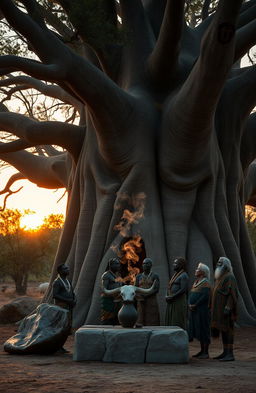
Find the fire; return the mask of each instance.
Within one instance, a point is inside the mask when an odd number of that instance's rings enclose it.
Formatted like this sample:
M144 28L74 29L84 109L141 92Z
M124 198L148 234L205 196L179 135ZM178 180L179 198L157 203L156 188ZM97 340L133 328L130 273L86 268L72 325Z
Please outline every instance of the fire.
M145 201L146 195L142 192L130 196L125 193L119 193L115 209L119 209L123 208L123 213L120 222L113 228L118 231L123 238L127 237L130 239L123 243L121 249L116 245L112 246L113 251L116 252L119 257L122 264L127 266L128 275L120 280L124 282L129 282L134 285L136 275L140 272L140 268L136 266L140 259L140 254L142 250L143 244L142 239L140 235L135 235L132 237L130 237L131 229L132 225L138 224L140 220L144 218ZM121 204L125 203L131 206L131 208L124 208Z
M121 263L123 264L127 264L128 275L122 279L125 282L129 281L132 284L134 284L136 275L140 272L139 268L135 266L136 264L139 260L139 253L141 252L142 248L142 240L141 236L136 236L124 243L123 247L122 248L122 254Z

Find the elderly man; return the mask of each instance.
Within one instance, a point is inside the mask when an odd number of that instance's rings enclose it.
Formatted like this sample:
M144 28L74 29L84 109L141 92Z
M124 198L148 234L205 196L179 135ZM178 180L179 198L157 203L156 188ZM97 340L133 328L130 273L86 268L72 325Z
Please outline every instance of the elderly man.
M234 322L237 316L237 303L238 293L237 284L233 272L230 260L225 257L220 257L217 263L217 266L215 272L215 283L213 291L212 300L211 325L213 337L218 337L220 331L222 336L223 352L215 358L224 361L235 361L233 353L234 331Z
M200 341L201 349L198 353L192 356L201 359L209 359L208 349L210 342L210 301L211 293L210 276L210 272L209 267L202 263L199 263L197 268L195 272L195 280L189 295L189 299L188 301L190 314L189 317L189 338L191 342L195 338Z
M107 294L101 293L101 323L104 325L115 325L119 324L117 316L122 304L121 299L116 297L105 295ZM111 258L108 263L109 269L101 276L102 282L102 287L109 290L122 286L121 278L119 273L121 265L120 264L120 260L117 258Z
M178 326L186 330L187 324L187 300L188 284L189 278L186 272L186 259L179 257L174 260L173 267L174 273L169 282L166 299L167 305L165 323L168 326Z
M160 282L158 275L152 271L152 267L153 261L149 258L144 258L142 265L143 272L136 276L135 286L143 288L150 288L154 284L154 292L149 295L145 295L141 294L138 298L137 304L138 318L136 325L139 326L158 326L160 323L159 312L157 300L156 296L159 290Z

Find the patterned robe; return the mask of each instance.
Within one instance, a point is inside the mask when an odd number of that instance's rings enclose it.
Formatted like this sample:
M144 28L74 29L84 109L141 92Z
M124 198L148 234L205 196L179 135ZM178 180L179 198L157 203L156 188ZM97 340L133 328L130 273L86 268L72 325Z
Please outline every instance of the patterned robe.
M237 305L238 293L237 284L234 275L229 272L221 276L219 280L216 280L215 285L213 290L211 312L211 327L216 329L220 331L228 331L232 326L237 317ZM224 314L224 309L226 306L230 308L231 312L228 316Z

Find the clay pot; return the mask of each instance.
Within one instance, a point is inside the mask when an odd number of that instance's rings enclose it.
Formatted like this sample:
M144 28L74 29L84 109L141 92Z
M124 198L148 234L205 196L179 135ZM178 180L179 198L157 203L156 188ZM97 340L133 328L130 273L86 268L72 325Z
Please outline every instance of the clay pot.
M137 320L138 314L133 303L123 303L122 307L121 308L118 313L118 319L121 326L127 328L133 328Z

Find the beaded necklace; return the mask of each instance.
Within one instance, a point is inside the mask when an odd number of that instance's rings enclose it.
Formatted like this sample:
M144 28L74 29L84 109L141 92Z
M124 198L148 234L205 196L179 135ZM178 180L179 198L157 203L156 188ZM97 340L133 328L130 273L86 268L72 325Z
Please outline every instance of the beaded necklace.
M71 288L71 285L69 281L67 280L69 279L65 279L65 282L64 279L61 278L59 274L58 277L62 283L65 288L67 292L70 292Z

